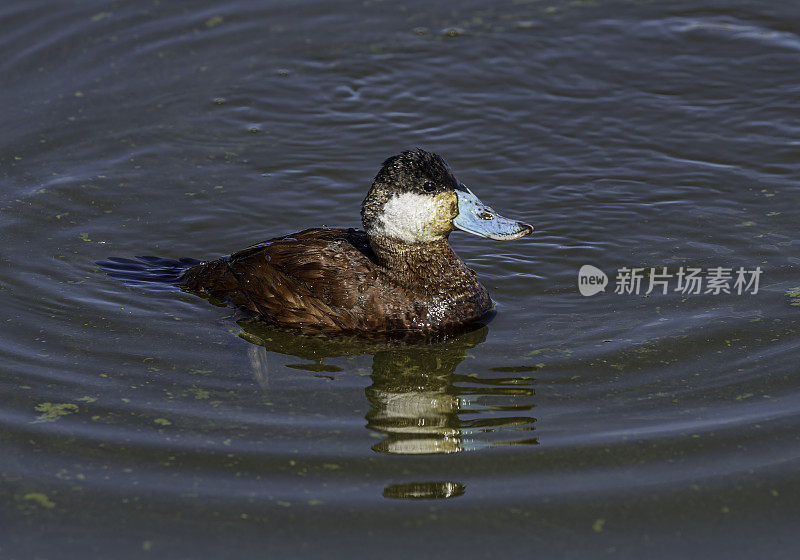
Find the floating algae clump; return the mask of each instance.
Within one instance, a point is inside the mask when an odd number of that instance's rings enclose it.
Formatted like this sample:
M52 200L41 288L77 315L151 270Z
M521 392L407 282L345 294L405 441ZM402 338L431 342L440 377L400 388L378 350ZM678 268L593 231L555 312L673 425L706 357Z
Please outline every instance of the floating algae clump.
M51 422L57 420L58 418L78 411L78 406L72 403L51 403L42 403L36 406L35 411L43 413L36 417L35 422Z
M796 306L800 306L800 286L794 288L787 291L786 293L790 300L790 305Z
M27 501L32 501L47 509L51 509L55 507L55 503L48 498L45 494L41 493L28 493L22 498Z

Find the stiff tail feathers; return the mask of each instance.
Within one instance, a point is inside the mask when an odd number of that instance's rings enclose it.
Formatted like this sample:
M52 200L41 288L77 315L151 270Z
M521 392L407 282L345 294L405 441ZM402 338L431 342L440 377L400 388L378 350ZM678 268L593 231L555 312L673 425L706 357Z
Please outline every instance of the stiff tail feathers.
M135 285L157 289L169 286L174 287L187 269L202 262L191 258L184 258L177 260L151 256L138 256L133 259L117 257L110 257L106 260L95 262L99 267L111 277L119 278L127 284Z

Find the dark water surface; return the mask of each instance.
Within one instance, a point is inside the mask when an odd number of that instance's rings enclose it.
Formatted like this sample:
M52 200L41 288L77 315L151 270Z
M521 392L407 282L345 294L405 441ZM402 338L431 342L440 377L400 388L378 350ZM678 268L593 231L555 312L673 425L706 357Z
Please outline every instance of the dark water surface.
M0 558L237 558L281 552L284 557L443 557L796 558L800 508L800 273L798 170L800 159L800 10L793 3L732 2L292 2L25 2L0 5L0 326ZM94 263L109 256L215 257L270 237L316 225L357 226L359 204L383 158L416 145L441 153L473 191L501 212L536 225L534 236L506 244L454 233L451 244L488 286L499 308L489 327L443 341L411 345L304 338L238 319L235 311L174 290L125 285L104 275ZM666 269L762 268L758 292L683 294L672 277L668 292L614 294L622 267ZM589 263L611 276L605 292L588 298L578 293L577 270Z

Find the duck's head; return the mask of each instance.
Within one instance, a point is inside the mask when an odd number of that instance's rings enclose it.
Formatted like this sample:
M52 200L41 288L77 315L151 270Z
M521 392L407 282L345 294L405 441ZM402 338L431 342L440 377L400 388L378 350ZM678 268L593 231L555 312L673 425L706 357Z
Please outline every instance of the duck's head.
M482 202L462 183L457 179L445 161L436 154L417 149L387 159L383 164L362 204L362 219L365 230L372 239L382 237L397 243L419 244L444 240L455 229L496 240L512 240L532 233L534 228L528 224L503 217Z

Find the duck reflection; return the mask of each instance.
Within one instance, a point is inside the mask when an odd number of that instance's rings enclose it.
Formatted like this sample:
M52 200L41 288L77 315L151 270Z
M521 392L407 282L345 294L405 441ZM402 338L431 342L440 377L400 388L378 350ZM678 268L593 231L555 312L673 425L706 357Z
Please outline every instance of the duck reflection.
M242 337L258 346L251 349L251 362L259 383L266 389L269 385L269 372L265 350L297 357L314 362L309 364L287 364L288 367L310 371L322 376L342 371L340 367L324 363L325 359L344 356L373 355L371 385L365 390L370 406L365 427L386 436L371 448L376 452L391 454L447 454L497 445L537 444L537 439L531 435L536 419L527 414L533 407L534 379L525 376L505 377L479 377L474 374L455 374L455 369L467 356L467 351L485 341L488 330L486 326L443 339L412 342L399 340L371 342L353 338L326 338L300 335L275 329L257 321L241 321ZM459 495L451 489L443 494ZM419 495L418 487L411 494Z
M419 500L420 499L444 499L456 497L463 495L466 489L464 485L459 483L444 481L437 481L433 482L416 482L390 485L386 487L383 492L383 496L387 498Z

